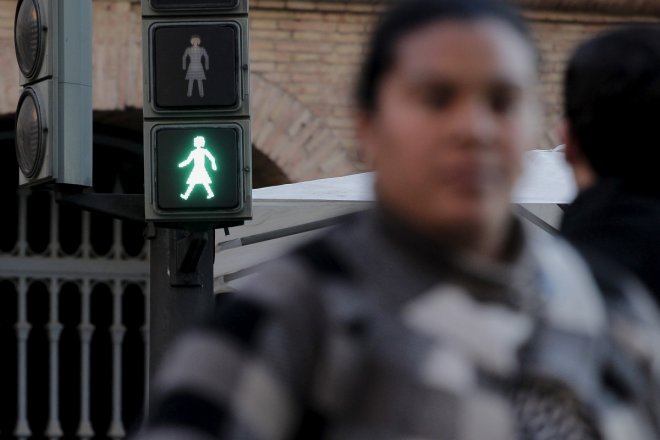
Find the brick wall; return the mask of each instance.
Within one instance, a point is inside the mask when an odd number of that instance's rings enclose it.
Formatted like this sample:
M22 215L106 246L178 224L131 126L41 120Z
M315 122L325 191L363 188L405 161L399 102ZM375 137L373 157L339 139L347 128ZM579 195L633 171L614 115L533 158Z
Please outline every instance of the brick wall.
M253 115L253 138L255 146L273 160L292 181L351 173L361 168L354 154L356 144L353 132L351 92L366 38L379 6L349 1L331 1L251 0L251 87ZM96 110L123 110L142 107L142 68L139 0L94 0L94 106ZM644 17L620 17L603 15L526 11L542 55L540 92L546 109L545 134L537 147L549 148L558 145L557 127L561 117L561 79L567 56L578 42L604 29L624 22L649 21ZM12 31L15 0L0 0L0 67L0 115L13 113L18 93Z
M266 152L296 180L319 176L339 175L354 172L360 167L354 157L355 140L353 134L351 87L362 55L364 42L374 17L377 6L346 2L323 3L319 2L275 0L251 0L251 54L253 78L253 98L255 102L255 145ZM288 115L292 104L283 104L282 99L292 101L297 115ZM262 101L266 101L267 112L258 113ZM272 97L262 98L261 90L268 90ZM293 140L281 133L293 134ZM260 127L267 130L258 133Z
M13 22L16 4L15 1L2 0L0 3L0 103L0 115L14 112L18 97L18 69L16 63L13 40Z

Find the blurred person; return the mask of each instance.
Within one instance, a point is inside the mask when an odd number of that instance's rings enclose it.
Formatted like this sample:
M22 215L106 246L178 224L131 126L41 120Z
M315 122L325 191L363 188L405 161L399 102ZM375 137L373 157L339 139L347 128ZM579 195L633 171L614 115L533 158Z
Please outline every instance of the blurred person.
M565 212L560 232L584 251L611 259L639 278L653 293L656 299L660 301L660 227L660 174L657 169L656 150L660 145L660 27L656 25L640 25L607 32L581 45L571 57L565 78L566 156L574 171L579 190L578 196Z
M211 321L178 339L154 383L156 395L142 439L450 439L454 440L569 439L659 439L649 378L653 352L644 327L624 319L627 339L612 337L609 322L612 316L583 260L566 242L529 230L513 215L510 201L524 151L534 144L539 122L535 49L522 19L498 0L404 0L392 7L376 28L359 83L357 128L364 160L376 171L377 206L264 267L242 291L222 297Z

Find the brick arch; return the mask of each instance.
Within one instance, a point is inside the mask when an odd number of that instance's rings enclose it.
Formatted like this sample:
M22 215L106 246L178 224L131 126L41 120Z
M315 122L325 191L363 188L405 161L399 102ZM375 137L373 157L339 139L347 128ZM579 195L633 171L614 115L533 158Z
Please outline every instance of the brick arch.
M350 173L355 168L348 152L340 140L328 126L302 103L276 85L253 73L251 77L251 94L252 124L253 128L252 139L254 146L278 165L291 181L301 181Z

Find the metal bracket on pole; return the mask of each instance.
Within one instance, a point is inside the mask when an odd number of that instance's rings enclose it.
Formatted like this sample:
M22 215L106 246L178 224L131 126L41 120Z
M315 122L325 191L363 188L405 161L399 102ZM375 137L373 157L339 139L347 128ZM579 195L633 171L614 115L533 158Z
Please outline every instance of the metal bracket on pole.
M172 243L170 249L174 250L170 255L169 267L170 283L173 286L201 286L202 282L199 271L199 262L206 248L213 237L208 237L213 234L213 230L199 232L195 232L176 230L171 236Z

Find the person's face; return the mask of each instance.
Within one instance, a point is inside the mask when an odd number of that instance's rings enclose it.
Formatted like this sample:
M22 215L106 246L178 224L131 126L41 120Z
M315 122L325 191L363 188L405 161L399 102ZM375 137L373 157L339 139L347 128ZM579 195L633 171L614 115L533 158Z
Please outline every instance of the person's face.
M201 42L200 38L194 37L195 38L191 38L191 44L194 46L199 46L199 45Z
M524 151L532 146L538 117L536 98L534 92L536 77L534 57L531 47L508 25L495 20L440 21L415 31L403 37L396 47L393 65L380 82L375 112L360 117L358 130L365 160L377 172L376 189L382 203L420 228L432 233L466 235L466 239L484 233L501 233L510 216L509 206L512 189L521 168L521 158Z

